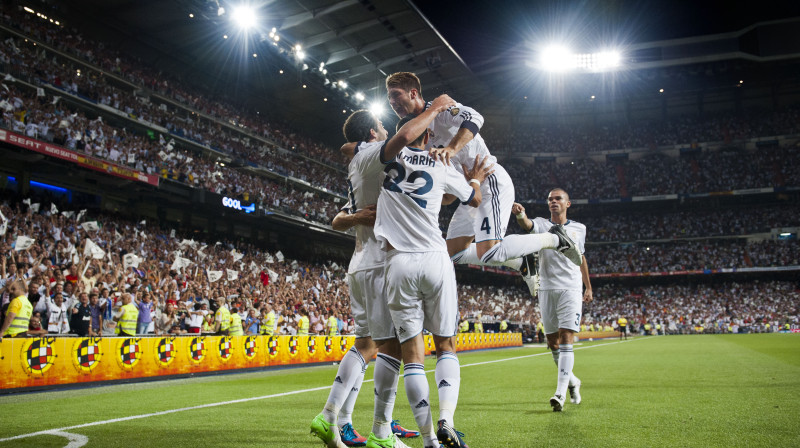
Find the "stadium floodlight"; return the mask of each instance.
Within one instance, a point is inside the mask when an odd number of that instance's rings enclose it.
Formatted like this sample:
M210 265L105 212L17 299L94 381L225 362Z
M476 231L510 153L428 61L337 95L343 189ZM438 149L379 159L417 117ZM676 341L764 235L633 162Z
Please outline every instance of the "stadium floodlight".
M306 56L306 53L302 50L296 50L295 55L298 60L304 60ZM307 66L306 67L307 69Z
M368 109L371 114L376 117L380 117L384 114L385 109L383 104L379 102L375 102L371 103Z
M356 92L355 95L356 100L359 101L359 102L364 100L365 98L364 94L361 92Z
M594 62L594 66L589 68L592 69L601 71L615 68L620 66L621 60L621 54L616 51L608 51L606 52L602 52L595 54Z
M341 89L346 89L348 87L348 83L347 82L343 80L339 80L338 83L339 87L343 88Z
M576 68L576 61L574 56L568 48L561 46L554 45L545 48L542 52L540 61L543 68L548 71L557 72L564 72Z
M247 6L240 6L235 8L232 14L232 20L241 28L246 30L256 25L256 18L255 11L251 7Z
M218 16L221 16L225 14L225 10L224 8L220 6L218 9L217 14L218 12Z

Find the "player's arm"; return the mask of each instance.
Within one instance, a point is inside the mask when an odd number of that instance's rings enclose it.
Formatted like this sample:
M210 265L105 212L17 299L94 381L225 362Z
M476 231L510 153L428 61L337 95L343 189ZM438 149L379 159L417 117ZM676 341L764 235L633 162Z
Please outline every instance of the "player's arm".
M381 162L386 162L393 159L399 154L402 149L422 135L436 116L450 107L456 105L455 101L447 95L441 95L432 102L431 106L419 115L401 127L397 132L385 145L381 150Z
M468 183L473 189L473 194L468 204L473 207L478 207L482 200L482 196L480 188L481 183L490 175L494 172L494 164L486 166L486 161L488 157L484 158L479 155L475 159L472 169L468 169L464 164L462 167L464 177L469 179Z
M583 300L586 303L592 302L593 298L592 286L591 286L588 268L587 261L584 254L582 257L582 262L580 268L582 280L585 288Z
M445 116L450 126L454 127L458 126L460 128L445 148L432 148L430 152L431 156L439 160L442 160L449 164L450 159L454 156L468 143L478 134L484 122L483 118L478 112L471 108L458 103L455 108L450 108Z
M11 324L18 314L8 309L5 319L3 323L2 328L0 328L0 339L1 341L2 337L11 325Z
M457 200L456 196L451 194L445 193L443 196L442 201L442 205L449 205L453 203L453 202Z
M353 213L344 210L340 211L332 221L331 225L334 230L341 231L345 231L357 225L363 225L369 227L374 226L376 215L376 205L369 205Z
M514 203L511 210L516 217L517 223L519 224L523 231L530 233L533 229L533 223L531 219L526 216L525 208L519 203Z

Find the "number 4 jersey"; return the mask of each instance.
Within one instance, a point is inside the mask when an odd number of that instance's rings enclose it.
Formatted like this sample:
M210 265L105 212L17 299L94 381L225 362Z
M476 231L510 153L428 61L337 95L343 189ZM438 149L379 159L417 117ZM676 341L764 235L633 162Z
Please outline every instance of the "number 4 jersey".
M454 168L432 158L426 150L406 147L395 158L384 163L385 178L383 182L381 195L378 200L377 215L374 231L378 241L389 244L401 252L430 252L447 251L438 220L443 194L450 193L463 203L468 203L474 195L474 190L461 174Z

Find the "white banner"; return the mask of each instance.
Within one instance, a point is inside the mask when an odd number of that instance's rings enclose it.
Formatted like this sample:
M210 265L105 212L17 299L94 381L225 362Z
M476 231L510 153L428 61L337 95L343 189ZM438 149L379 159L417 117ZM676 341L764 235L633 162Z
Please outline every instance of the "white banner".
M226 268L227 276L227 280L232 281L234 281L238 279L238 271L227 269Z
M99 227L97 221L88 221L90 222L85 222L80 224L83 229L88 232L91 231L98 231Z
M123 258L123 263L124 269L131 267L137 268L142 260L136 255L132 253L127 253Z
M218 281L223 276L223 272L221 271L213 271L209 270L208 269L207 274L209 281L213 283L214 282Z
M28 249L35 243L35 239L30 238L26 236L18 236L16 240L15 247L15 251L20 251Z

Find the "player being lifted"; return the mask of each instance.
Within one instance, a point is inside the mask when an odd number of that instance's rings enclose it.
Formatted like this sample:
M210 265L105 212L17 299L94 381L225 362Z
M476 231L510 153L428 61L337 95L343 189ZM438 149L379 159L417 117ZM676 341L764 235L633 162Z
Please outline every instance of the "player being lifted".
M579 331L582 313L582 302L591 302L593 298L588 268L584 254L586 231L586 225L567 219L567 210L571 204L567 192L559 187L549 191L547 200L550 212L550 219L538 217L532 220L527 217L523 206L517 203L513 204L512 211L517 217L517 221L522 229L531 233L544 233L556 226L562 226L577 245L583 261L579 267L548 251L539 252L539 282L538 295L544 331L555 362L558 367L557 390L549 402L556 413L562 410L568 389L573 404L579 404L581 400L580 391L581 382L573 373L574 360L573 343L575 334ZM532 295L536 295L537 285L526 279ZM586 288L582 296L582 284Z
M481 203L480 183L492 172L479 157L471 169L463 168L470 180L450 166L434 159L423 149L428 135L426 130L431 121L440 113L440 97L420 115L407 114L398 125L398 132L385 146L381 160L385 163L383 189L378 201L374 234L387 252L385 268L385 289L391 315L401 346L406 394L427 448L435 448L442 444L448 447L466 447L459 432L454 429L453 417L457 406L460 384L460 367L453 340L457 330L458 309L455 273L438 226L438 216L444 193L474 207ZM439 398L439 424L434 428L430 406L429 388L423 364L424 356L423 327L431 332L436 346L437 361L435 372ZM375 444L376 448L391 444Z
M556 249L578 266L581 262L581 257L574 244L560 226L554 226L549 234L535 235L505 235L514 198L514 188L511 178L490 153L479 132L484 118L473 109L458 103L445 113L438 114L430 126L430 139L427 146L432 156L448 163L452 160L456 169L460 171L462 166L471 167L479 156L494 166L495 171L481 186L483 201L477 209L462 205L457 208L449 224L447 235L447 248L453 262L460 264L503 265L519 270L526 276L531 276L532 260L521 258L544 249ZM386 86L389 103L399 118L404 118L408 114L420 114L430 106L422 97L420 80L411 72L398 72L387 77Z
M375 205L383 188L385 160L393 159L403 145L388 146L386 139L388 134L379 120L367 110L359 110L349 116L343 128L344 136L349 143L342 146L341 150L350 161L348 167L348 202L331 224L337 230L356 229L356 247L348 269L348 280L352 313L355 323L356 342L342 360L323 411L311 422L311 431L330 447L340 447L341 442L349 446L381 443L385 446L406 447L397 437L417 437L419 433L402 428L392 417L399 376L401 352L384 293L384 272L385 252L372 231L376 215ZM375 396L373 429L368 439L362 439L353 428L350 417L369 361L377 353L374 372ZM433 102L432 110L444 110L453 103L447 96ZM337 423L341 429L341 436L337 428Z

